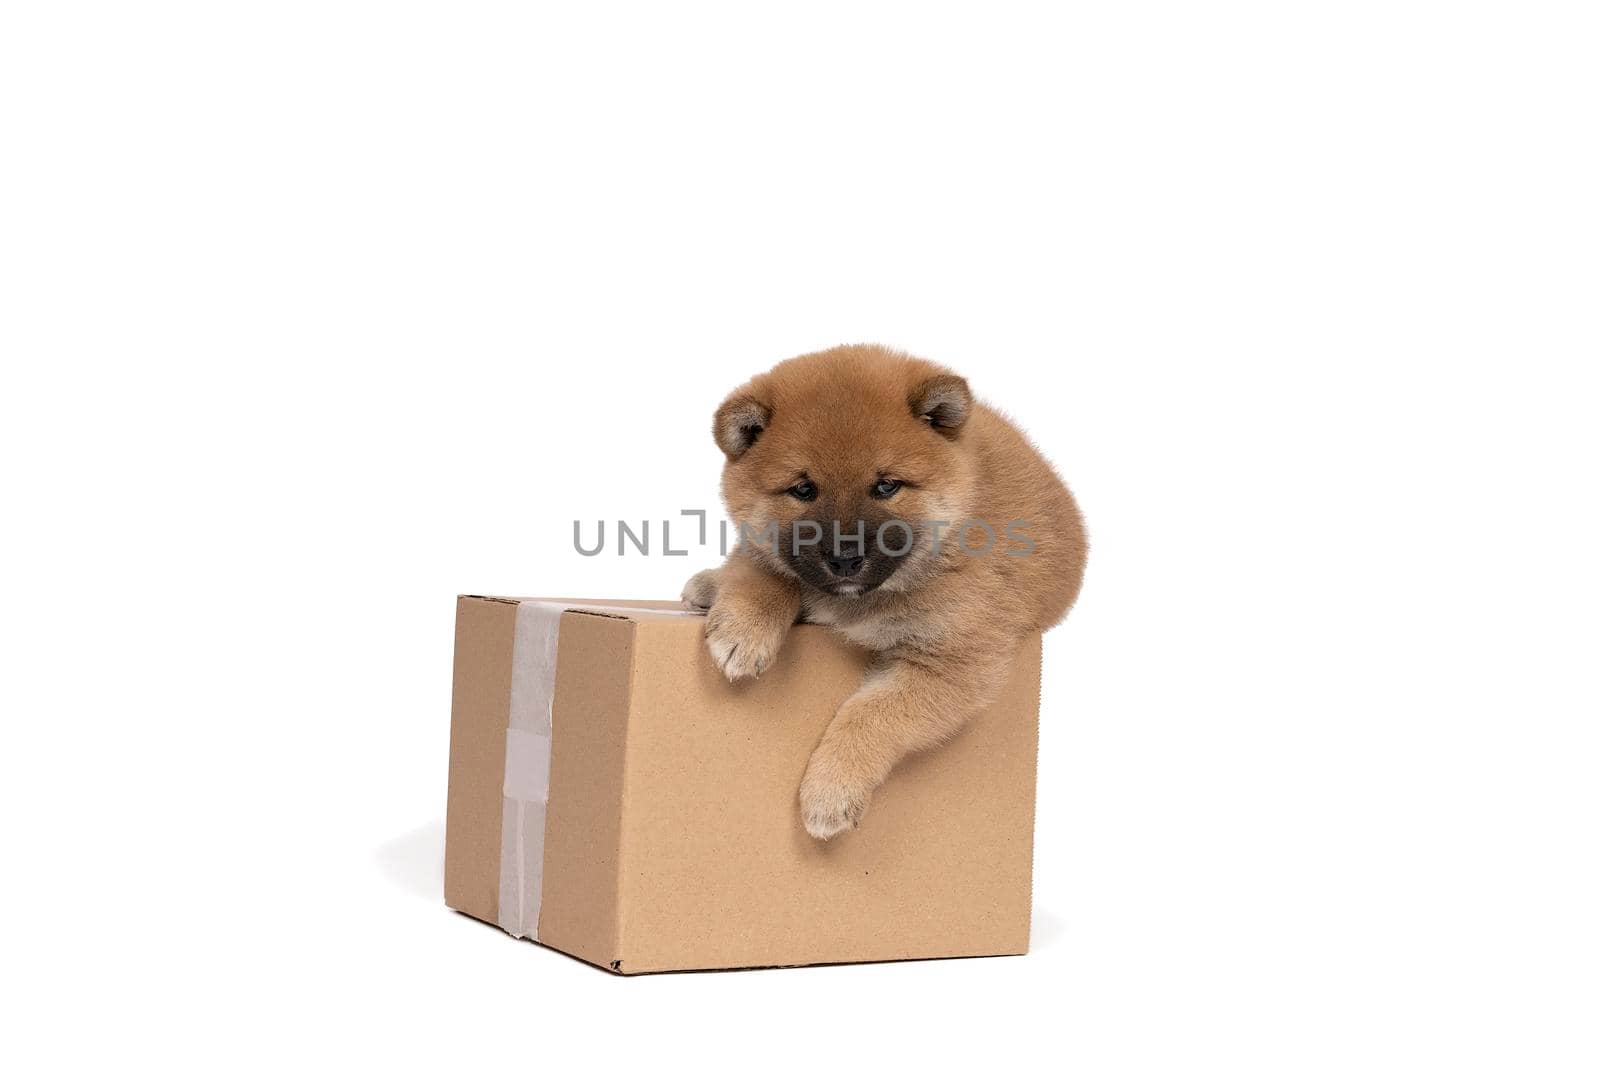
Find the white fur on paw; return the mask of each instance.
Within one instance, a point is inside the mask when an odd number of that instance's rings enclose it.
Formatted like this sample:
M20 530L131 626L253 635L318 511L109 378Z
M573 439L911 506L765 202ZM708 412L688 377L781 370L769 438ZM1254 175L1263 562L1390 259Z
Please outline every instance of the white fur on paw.
M802 818L807 833L819 840L828 840L847 830L858 826L870 800L871 790L859 783L853 783L821 763L815 756L802 781L799 795Z
M708 610L713 606L718 592L718 572L713 569L700 571L688 581L679 597L686 607L696 610Z
M741 617L735 610L712 608L706 627L706 643L712 659L722 673L732 682L759 676L775 659L786 628L773 626L765 620Z

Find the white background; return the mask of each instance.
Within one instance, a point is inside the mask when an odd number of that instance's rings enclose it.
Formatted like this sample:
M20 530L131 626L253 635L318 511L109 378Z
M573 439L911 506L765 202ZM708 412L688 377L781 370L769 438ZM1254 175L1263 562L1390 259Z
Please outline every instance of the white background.
M499 1064L545 1057L753 1062L1035 1057L1085 1064L1594 1063L1600 1055L1596 429L1600 45L1592 6L1578 3L1123 3L1065 5L8 4L0 16L0 444L4 449L4 961L7 1043L44 1058L149 1047L171 1060L354 1055ZM727 390L781 357L847 340L882 340L952 364L1031 432L1079 494L1095 538L1088 583L1074 616L1047 640L1033 953L1023 958L618 979L449 913L439 900L453 601L458 592L665 597L707 559L578 558L569 524L718 506L709 414Z

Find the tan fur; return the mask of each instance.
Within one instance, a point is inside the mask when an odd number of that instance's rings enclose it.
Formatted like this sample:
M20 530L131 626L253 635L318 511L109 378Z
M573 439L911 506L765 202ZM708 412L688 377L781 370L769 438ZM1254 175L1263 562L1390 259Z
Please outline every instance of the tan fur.
M829 626L877 654L861 689L842 705L810 760L798 793L805 827L814 837L827 839L859 822L874 790L903 756L947 740L986 705L1022 635L1053 626L1068 612L1079 591L1088 547L1081 517L1070 492L1025 436L995 410L973 400L965 382L944 368L879 346L856 344L787 360L733 393L719 409L712 430L728 459L723 476L723 495L733 519L757 531L770 521L789 532L797 519L819 513L863 521L950 522L942 547L921 540L882 584L858 595L840 595L809 585L792 553L759 543L732 554L721 568L696 575L683 592L685 603L709 609L706 639L713 659L732 681L758 675L772 662L796 617ZM997 540L986 555L964 555L956 545L956 525L973 519L989 524ZM886 475L907 484L887 500L869 499L869 488ZM784 492L803 474L816 486L818 498L805 504ZM1034 545L1030 553L1005 531L1015 521ZM985 538L975 527L966 541L975 550Z

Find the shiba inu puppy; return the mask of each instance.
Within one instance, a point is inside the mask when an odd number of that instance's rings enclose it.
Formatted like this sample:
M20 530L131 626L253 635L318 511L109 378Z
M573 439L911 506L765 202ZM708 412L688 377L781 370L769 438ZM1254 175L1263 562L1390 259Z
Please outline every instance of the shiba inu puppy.
M1054 625L1069 611L1080 588L1088 548L1083 522L1071 493L1022 433L997 412L975 401L965 380L944 368L880 346L851 345L789 359L734 391L715 412L712 434L726 457L721 490L742 542L721 567L696 574L682 593L686 605L709 610L705 638L713 660L732 682L758 675L771 663L797 619L827 625L876 654L860 688L839 709L809 761L798 794L803 823L812 837L827 839L859 823L876 788L906 754L940 744L981 711L1002 680L1021 636Z

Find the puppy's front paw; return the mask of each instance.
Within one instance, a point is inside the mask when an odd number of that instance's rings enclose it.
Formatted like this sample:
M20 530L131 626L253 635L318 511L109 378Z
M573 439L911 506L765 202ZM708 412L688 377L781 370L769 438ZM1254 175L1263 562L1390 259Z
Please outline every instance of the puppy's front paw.
M850 771L846 763L820 749L813 754L801 784L799 795L802 818L807 832L816 839L826 840L858 825L867 808L873 789L871 782Z
M696 574L688 581L679 597L686 607L697 610L709 610L715 602L720 584L720 573L718 569L707 569Z
M772 663L788 629L786 620L777 620L729 605L719 603L713 606L708 616L705 633L707 645L713 660L731 682L758 676Z

